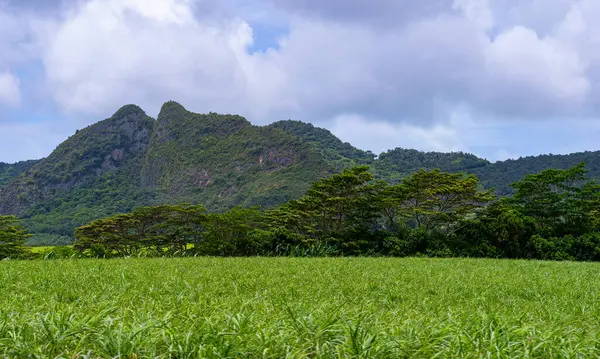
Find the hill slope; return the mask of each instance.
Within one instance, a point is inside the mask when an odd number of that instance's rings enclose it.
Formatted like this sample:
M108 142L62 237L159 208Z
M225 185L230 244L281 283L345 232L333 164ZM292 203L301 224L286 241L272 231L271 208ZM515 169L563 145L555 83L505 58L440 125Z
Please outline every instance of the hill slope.
M356 165L370 165L374 163L375 155L371 152L358 149L334 136L329 130L317 127L311 124L298 121L287 120L276 122L268 126L282 130L291 134L299 138L303 141L309 144L323 156L323 158L333 165L339 170Z
M120 212L127 212L137 205L151 203L153 197L151 193L146 193L141 186L141 163L147 151L154 121L137 106L130 105L122 108L111 117L79 131L64 142L46 158L40 161L0 190L0 214L15 214L23 217L28 228L38 235L43 235L46 242L62 241L71 236L74 227L100 217Z
M23 161L12 164L4 163L0 162L0 188L4 187L15 178L20 176L21 174L29 169L36 164L40 160L30 160L28 161Z
M522 158L496 162L488 165L470 169L466 171L476 175L481 179L484 186L488 188L495 188L498 195L509 195L513 193L512 189L508 185L522 179L525 175L539 172L549 168L562 169L570 168L580 163L584 162L588 171L587 176L600 181L600 151L588 151L564 155L554 155L550 154L535 156L522 157Z

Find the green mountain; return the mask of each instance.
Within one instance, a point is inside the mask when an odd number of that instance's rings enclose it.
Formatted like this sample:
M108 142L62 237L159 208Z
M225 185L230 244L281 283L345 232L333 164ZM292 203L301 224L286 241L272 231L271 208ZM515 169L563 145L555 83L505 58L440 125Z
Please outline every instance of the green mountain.
M141 178L141 167L150 142L154 120L146 115L139 107L131 105L122 108L113 116L79 131L62 143L51 155L35 164L0 190L0 214L16 214L23 218L28 228L38 236L37 240L51 243L69 241L74 228L93 219L116 213L129 211L139 204L146 204L152 202L153 194L140 186Z
M459 152L450 153L428 152L397 148L375 156L372 152L358 149L334 136L330 131L297 121L280 121L267 126L255 126L238 115L198 114L190 112L174 101L164 104L156 120L146 115L143 110L134 105L123 106L112 117L78 131L64 142L48 157L38 161L28 161L11 164L0 163L0 214L14 214L21 217L29 230L35 233L33 243L70 243L74 228L98 218L130 211L138 206L177 202L201 203L211 211L220 211L238 205L272 207L301 196L312 182L347 167L364 164L369 165L378 178L396 183L415 170L439 168L449 172L465 172L477 174L487 188L495 187L501 195L511 194L509 184L521 179L525 174L538 172L547 168L567 168L586 161L591 176L600 179L600 152L587 152L568 155L546 155L492 163L471 154Z
M600 151L587 151L565 155L557 155L549 154L534 156L522 157L518 159L514 159L496 162L488 165L467 170L467 171L476 175L482 180L482 184L487 188L495 188L498 195L509 195L513 193L512 189L508 185L522 179L525 175L539 172L549 168L560 169L568 169L580 163L585 162L589 177L600 181Z
M29 230L35 233L34 243L69 243L75 228L92 220L118 213L128 212L138 206L178 202L201 203L211 210L223 210L236 205L249 206L274 206L301 195L312 182L334 172L334 168L309 144L295 136L273 127L254 126L241 116L191 113L175 102L168 102L162 108L157 120L150 118L137 106L129 105L120 109L110 118L80 130L60 145L50 156L35 163L8 181L0 190L0 214L15 214L21 217Z
M477 175L486 188L494 188L499 196L509 195L513 193L510 184L520 180L526 175L539 172L549 168L566 169L585 161L589 177L600 180L600 151L593 152L589 151L564 155L555 155L551 154L525 157L492 163L469 153L459 152L444 153L440 152L424 152L412 149L395 148L382 153L375 159L371 151L363 151L343 142L328 131L303 122L287 120L274 123L270 126L280 128L301 138L323 154L326 159L338 168L361 164L369 165L378 178L391 182L398 182L404 177L411 173L420 169L428 170L437 168L447 172L465 172Z
M397 148L380 154L377 160L373 165L374 172L381 178L393 182L398 182L404 177L420 169L433 169L438 168L443 171L448 172L471 172L475 169L491 165L488 161L471 154L460 152L440 153L442 152L423 152L412 149L407 149Z
M142 169L142 187L155 190L157 202L198 202L212 210L223 210L237 205L270 207L283 203L304 193L310 183L333 172L334 168L312 147L298 138L277 128L255 126L242 117L236 115L196 114L189 112L177 103L169 102L163 106L156 122L150 144Z

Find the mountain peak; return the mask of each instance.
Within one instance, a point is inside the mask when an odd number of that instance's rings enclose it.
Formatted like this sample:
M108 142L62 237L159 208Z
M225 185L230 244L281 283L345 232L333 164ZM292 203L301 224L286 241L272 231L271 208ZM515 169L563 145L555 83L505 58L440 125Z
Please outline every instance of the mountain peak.
M115 113L112 117L115 118L123 118L133 116L141 117L146 115L145 111L138 106L133 104L129 104L122 107L118 110Z
M158 116L158 120L164 119L165 118L169 118L181 116L181 115L186 113L187 111L182 105L177 102L173 101L168 101L162 105L161 109Z

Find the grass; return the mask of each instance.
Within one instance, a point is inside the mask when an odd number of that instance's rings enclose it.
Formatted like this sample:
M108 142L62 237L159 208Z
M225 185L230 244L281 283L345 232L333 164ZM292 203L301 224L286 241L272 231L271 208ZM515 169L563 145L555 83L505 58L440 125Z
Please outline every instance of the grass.
M60 247L62 246L32 246L30 247L29 247L32 253L36 254L37 253L42 253L44 252L53 250L55 248ZM64 246L67 247L73 247L71 246Z
M0 356L12 357L77 358L353 358L588 358L600 356L600 264L450 259L316 259L264 258L241 259L185 258L175 259L8 261L0 263Z

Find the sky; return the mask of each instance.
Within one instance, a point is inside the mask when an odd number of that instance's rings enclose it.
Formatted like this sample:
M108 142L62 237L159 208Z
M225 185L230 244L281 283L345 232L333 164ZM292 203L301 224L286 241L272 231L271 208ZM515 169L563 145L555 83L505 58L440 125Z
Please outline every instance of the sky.
M493 161L539 154L600 150L600 9L599 0L152 0L0 0L0 161L8 162L45 157L76 130L110 116L125 104L135 103L155 118L163 102L175 100L194 112L237 113L259 126L286 119L301 120L328 129L343 140L377 154L396 147L433 151L468 151Z

